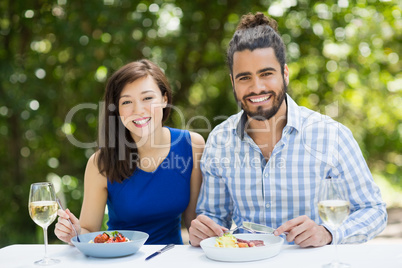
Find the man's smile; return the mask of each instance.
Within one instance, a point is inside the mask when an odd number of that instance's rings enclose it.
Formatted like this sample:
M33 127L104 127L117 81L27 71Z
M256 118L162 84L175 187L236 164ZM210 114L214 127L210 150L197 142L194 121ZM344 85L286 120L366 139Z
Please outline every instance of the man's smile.
M268 102L272 96L271 94L267 95L262 95L250 97L246 98L247 100L253 104L262 104Z

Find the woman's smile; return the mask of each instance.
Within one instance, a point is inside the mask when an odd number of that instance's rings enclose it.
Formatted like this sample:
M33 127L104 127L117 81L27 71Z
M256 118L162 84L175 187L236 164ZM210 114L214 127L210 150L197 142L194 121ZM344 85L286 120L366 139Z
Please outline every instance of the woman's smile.
M142 117L144 118L140 118L132 121L136 127L142 128L143 127L147 126L151 120L151 117Z

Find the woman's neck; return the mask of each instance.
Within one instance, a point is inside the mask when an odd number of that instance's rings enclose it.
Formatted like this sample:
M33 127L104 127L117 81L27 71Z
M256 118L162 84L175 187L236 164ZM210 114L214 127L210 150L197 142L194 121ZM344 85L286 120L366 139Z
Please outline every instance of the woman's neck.
M169 130L161 126L157 128L155 128L155 130L150 135L141 137L133 135L132 136L137 146L137 149L140 156L143 155L147 155L153 152L170 146L170 141L167 136L167 131L170 131Z

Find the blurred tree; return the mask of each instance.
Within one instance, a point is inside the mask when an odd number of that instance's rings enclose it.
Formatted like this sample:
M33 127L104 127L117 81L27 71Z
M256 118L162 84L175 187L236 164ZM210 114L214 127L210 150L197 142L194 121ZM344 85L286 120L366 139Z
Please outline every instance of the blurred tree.
M192 129L207 137L211 129L239 109L234 100L225 60L226 47L242 14L261 11L275 18L287 47L291 78L289 93L299 104L331 116L351 129L360 145L372 171L381 174L394 185L402 188L402 141L402 84L401 61L402 24L401 5L394 1L361 0L351 3L346 0L316 2L311 0L273 1L263 0L250 2L245 0L154 1L106 0L94 2L90 1L44 0L20 1L5 0L0 2L0 176L2 186L0 190L0 247L13 243L38 243L42 237L41 231L29 217L27 206L29 184L49 179L54 182L62 199L75 214L79 215L83 190L83 175L87 159L96 149L98 115L106 80L113 72L126 63L145 57L151 59L164 69L173 87L175 108L168 125L175 127ZM53 232L49 230L50 242L56 242Z

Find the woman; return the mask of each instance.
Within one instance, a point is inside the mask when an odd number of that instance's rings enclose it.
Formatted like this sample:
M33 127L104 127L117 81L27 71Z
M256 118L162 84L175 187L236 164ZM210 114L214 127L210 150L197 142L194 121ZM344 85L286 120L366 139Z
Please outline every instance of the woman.
M108 230L134 230L149 233L147 244L183 244L180 230L181 214L188 230L196 215L195 209L202 178L199 161L206 141L197 133L165 127L161 124L168 118L172 102L171 89L163 72L153 63L147 60L141 60L124 66L111 76L107 84L105 95L105 109L99 144L100 148L88 161L84 180L84 197L79 221L69 210L58 212L59 217L55 229L56 237L67 243L75 234L67 219L70 219L80 234L91 232L100 231L106 204L109 212Z

